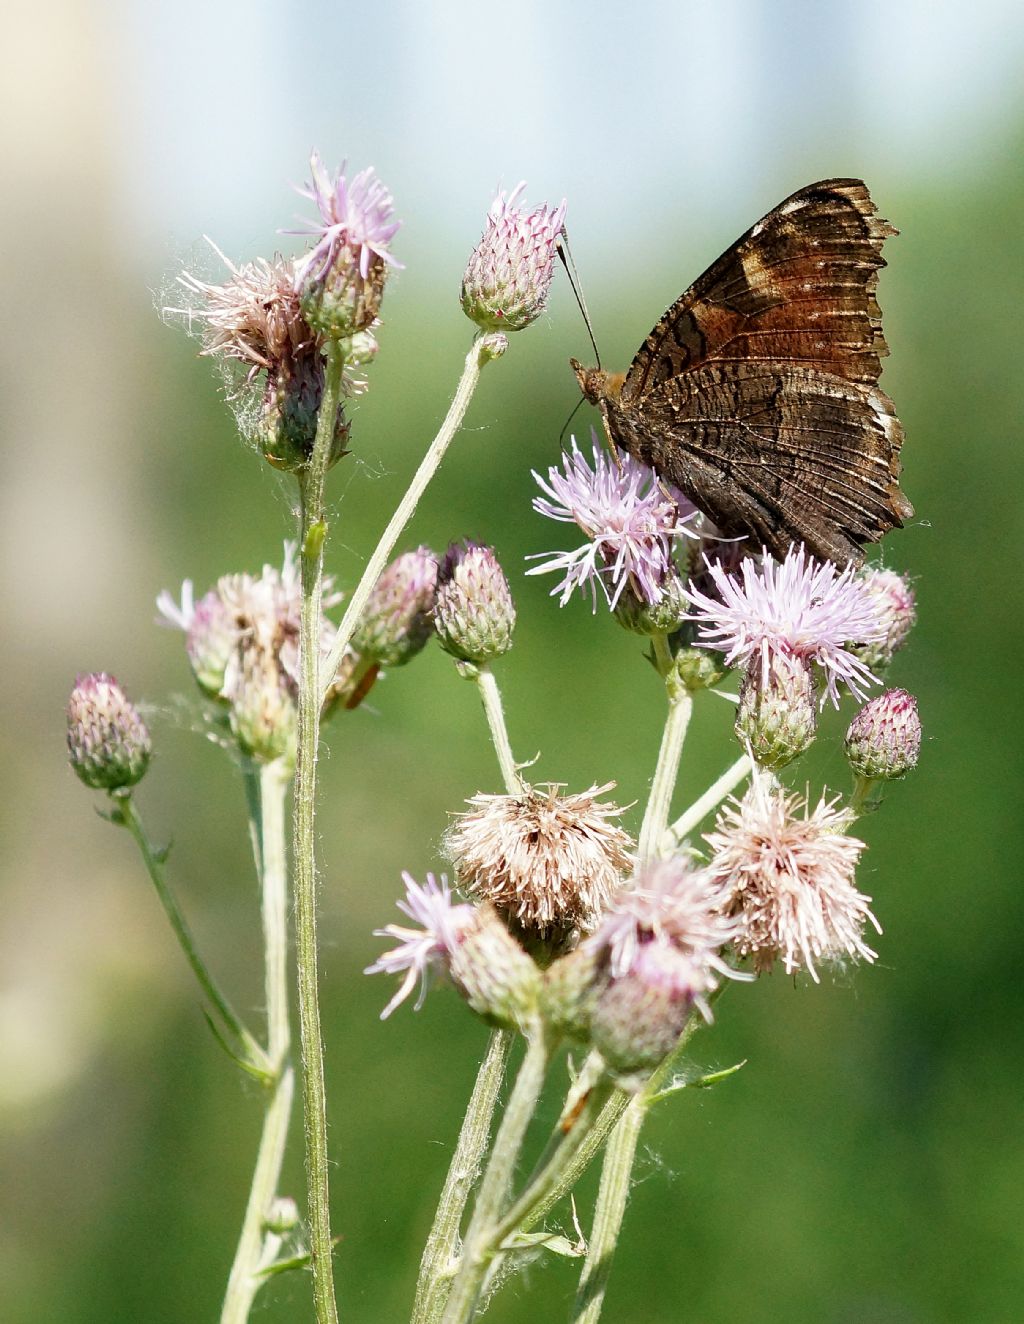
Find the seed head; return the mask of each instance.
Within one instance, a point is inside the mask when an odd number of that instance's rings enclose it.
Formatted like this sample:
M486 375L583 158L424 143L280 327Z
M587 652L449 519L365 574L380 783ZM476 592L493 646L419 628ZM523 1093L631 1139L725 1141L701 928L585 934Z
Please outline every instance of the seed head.
M438 571L437 558L430 548L422 545L414 551L403 553L390 563L382 573L371 593L353 638L353 645L359 653L385 667L404 665L424 647L434 631L433 612Z
M529 211L516 205L526 185L523 181L508 195L500 191L491 206L483 236L469 259L463 278L461 299L464 313L483 330L509 332L525 328L543 312L547 303L558 241L562 232L566 208L565 200L555 209L544 204Z
M516 613L508 583L492 548L468 541L450 545L439 567L434 612L434 624L440 645L456 658L478 664L488 663L511 649Z
M851 722L845 738L845 750L852 768L857 775L870 779L889 779L901 777L917 765L920 749L922 733L916 698L904 689L890 689L864 705Z
M150 735L138 712L115 679L106 673L80 675L71 693L67 708L67 742L71 766L86 786L111 791L124 790L138 783L148 767L152 749Z
M769 971L779 959L788 974L804 968L817 981L817 963L849 957L873 961L875 954L862 939L866 921L881 931L865 897L854 887L854 872L865 843L844 833L850 818L823 797L812 812L803 798L789 793L762 775L755 777L743 799L728 801L719 813L714 831L704 837L712 852L709 868L712 881L722 890L722 913L737 920L738 929L731 945L738 956L752 955L756 972Z
M559 795L557 786L526 787L519 796L477 794L469 802L474 808L461 816L445 840L461 888L474 898L492 903L499 912L532 934L547 938L578 930L591 931L631 863L629 835L610 821L623 813L617 805L595 798L612 787L610 783L575 795Z
M737 737L749 747L752 757L763 767L778 770L804 752L813 742L817 731L818 709L814 678L810 662L802 657L780 651L769 653L766 667L757 656L750 659L741 689L735 725Z

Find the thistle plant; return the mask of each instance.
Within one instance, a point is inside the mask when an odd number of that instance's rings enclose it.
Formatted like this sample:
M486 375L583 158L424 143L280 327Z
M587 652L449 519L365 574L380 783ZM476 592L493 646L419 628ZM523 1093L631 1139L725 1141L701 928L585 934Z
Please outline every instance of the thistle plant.
M794 545L783 558L721 537L696 508L639 461L576 444L538 482L532 514L576 529L572 548L537 554L527 575L555 574L553 612L580 595L590 603L594 629L625 628L635 642L638 674L664 693L664 725L650 736L653 768L645 804L623 807L615 797L613 753L584 787L529 778L531 765L516 758L498 681L525 621L515 605L516 569L491 548L439 527L440 555L424 544L393 555L407 523L458 430L483 369L546 310L566 205L526 208L520 187L496 197L461 281L461 304L475 331L449 411L354 585L339 588L324 568L334 530L325 495L329 472L359 441L345 404L367 388L398 231L391 194L372 171L331 174L315 153L304 197L316 207L304 254L228 264L221 286L183 274L184 317L222 369L241 432L270 464L295 480L296 530L279 566L224 575L197 599L191 581L157 598L160 621L181 631L202 722L241 777L261 894L267 1019L262 1034L243 1023L204 962L167 879L168 851L149 840L134 800L152 755L152 737L124 690L105 673L78 678L68 706L68 755L82 782L107 796L107 818L130 831L205 1000L210 1025L235 1062L262 1085L264 1123L220 1319L246 1321L261 1285L283 1269L308 1268L317 1324L339 1319L327 1185L331 1166L318 989L316 779L319 733L362 702L382 672L409 665L435 637L456 676L478 687L496 775L438 825L449 872L422 874L410 860L395 920L375 931L387 944L366 972L398 981L383 997L382 1019L421 1006L433 983L447 984L492 1031L424 1249L410 1318L418 1324L466 1324L517 1271L548 1253L581 1261L574 1324L597 1322L622 1225L640 1133L653 1106L730 1075L693 1066L694 1035L712 1033L725 991L779 971L818 984L832 968L873 961L880 924L855 875L865 847L855 823L918 760L922 729L913 696L896 687L872 696L912 629L914 596L905 578L886 568L841 569ZM734 705L736 742L720 776L686 808L676 806L676 784L694 705ZM820 736L821 709L859 703L843 742L853 787L812 790L781 778ZM292 1194L279 1189L297 1074L302 1101L307 1185L303 1217ZM559 1211L590 1164L602 1164L598 1199L583 1236L568 1236ZM559 1122L532 1162L524 1163L528 1127L542 1097L560 1099ZM299 1056L293 1060L289 947L294 940ZM512 1044L523 1040L521 1066L497 1118ZM718 688L732 671L739 693ZM344 1118L344 1091L330 1112Z

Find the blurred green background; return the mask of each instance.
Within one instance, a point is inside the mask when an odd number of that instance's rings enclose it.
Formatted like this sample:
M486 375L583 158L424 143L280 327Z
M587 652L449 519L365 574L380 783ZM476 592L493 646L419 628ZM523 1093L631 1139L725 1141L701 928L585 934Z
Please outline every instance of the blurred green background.
M153 311L183 255L205 230L236 259L270 252L300 206L286 187L304 176L308 148L379 168L404 219L371 391L354 416L353 454L332 474L330 568L350 585L446 407L471 333L456 304L460 274L496 185L528 178L530 200L569 198L569 230L606 364L623 367L662 309L741 231L794 188L826 175L861 175L902 236L889 244L880 292L892 354L883 379L906 425L905 484L920 518L884 545L884 562L916 576L920 622L891 679L918 694L927 738L919 768L862 827L870 846L861 878L884 928L878 963L816 986L778 976L732 991L693 1055L710 1068L748 1060L721 1088L664 1105L648 1129L604 1317L610 1321L827 1321L841 1324L1019 1320L1024 1314L1020 657L1022 178L1021 11L1007 4L756 3L545 6L239 4L57 4L5 18L2 419L4 576L3 907L0 925L0 1315L11 1324L162 1324L215 1320L246 1194L261 1108L206 1031L194 988L128 840L103 823L63 761L63 704L76 671L105 668L151 705L158 758L138 797L154 835L173 840L171 876L211 964L240 1007L260 1012L257 907L239 781L219 751L186 728L172 696L192 694L180 636L153 628L157 590L275 561L291 526L289 486L239 444L210 369ZM499 786L475 693L433 649L329 731L322 769L323 975L341 1316L374 1324L406 1317L422 1240L487 1032L448 990L379 1024L388 983L359 973L381 949L370 930L394 918L400 871L439 869L438 838L467 795ZM568 289L559 281L549 313L488 370L461 435L403 544L471 536L497 546L521 613L515 650L498 668L517 757L539 757L533 776L577 788L615 778L622 802L642 801L660 736L661 696L638 642L578 601L560 611L522 560L572 535L531 513L532 470L556 462L558 433L577 396L566 358L589 353ZM574 1266L555 1263L519 1279L491 1309L496 1324L565 1318ZM727 704L700 704L678 794L680 808L734 757ZM791 780L846 787L836 717ZM255 1319L311 1320L306 1278L292 1274L263 1293ZM298 1117L284 1189L302 1193Z

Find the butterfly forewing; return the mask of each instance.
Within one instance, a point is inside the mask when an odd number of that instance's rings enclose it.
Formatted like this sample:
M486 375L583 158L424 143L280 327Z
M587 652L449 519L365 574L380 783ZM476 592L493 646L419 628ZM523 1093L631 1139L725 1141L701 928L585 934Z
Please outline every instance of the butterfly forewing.
M876 386L886 348L875 292L883 239L896 231L878 218L866 187L858 180L828 180L799 190L762 219L706 271L663 317L638 352L619 390L609 377L595 392L614 440L681 489L726 533L747 534L781 557L791 542L804 542L813 553L844 564L862 559L861 544L877 540L914 512L899 487L901 430L889 398Z

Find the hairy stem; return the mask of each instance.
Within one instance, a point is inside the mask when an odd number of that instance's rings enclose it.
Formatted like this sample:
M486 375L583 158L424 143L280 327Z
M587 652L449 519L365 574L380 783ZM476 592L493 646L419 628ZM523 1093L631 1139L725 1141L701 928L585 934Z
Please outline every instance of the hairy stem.
M521 795L523 788L512 752L505 722L501 696L495 677L485 663L473 668L473 675L478 687L507 793L512 796Z
M465 1243L460 1267L454 1281L443 1318L443 1324L467 1324L472 1319L485 1274L497 1248L493 1235L504 1205L527 1128L535 1110L550 1060L553 1044L543 1024L537 1023L527 1037L527 1049L492 1150L491 1157L478 1193Z
M257 803L250 802L250 815L254 829L254 852L261 883L267 1017L267 1055L276 1073L271 1083L249 1197L222 1310L221 1324L246 1324L255 1295L265 1280L259 1275L266 1259L265 1220L278 1191L294 1092L294 1073L288 1058L290 1043L288 996L287 852L284 809L291 774L279 761L264 766L259 774Z
M452 1267L458 1252L460 1225L467 1200L486 1151L494 1111L514 1034L511 1030L495 1029L492 1033L468 1106L421 1262L411 1324L438 1324L444 1309L450 1284Z
M677 841L681 841L701 823L706 816L715 808L748 776L754 766L751 758L745 753L733 763L671 826L670 831Z
M640 833L638 848L639 861L644 862L657 856L667 825L683 746L693 706L692 694L677 676L663 636L654 638L656 658L665 681L668 711L649 797Z
M272 1066L255 1037L250 1033L219 988L199 954L192 935L178 904L165 880L162 854L150 842L133 800L128 796L116 796L113 819L127 828L137 845L163 908L183 952L213 1010L244 1052L247 1064L257 1071L270 1073Z
M478 382L482 367L492 356L482 344L478 335L466 357L464 369L449 410L439 430L419 466L408 489L387 525L350 599L324 667L321 697L325 695L357 626L370 594L385 567L397 541L411 518L422 495L438 468L450 443L461 423Z
M300 669L294 822L294 897L299 1017L300 1021L308 1207L314 1303L318 1324L336 1324L338 1316L334 1288L330 1223L326 1101L318 993L317 890L314 829L317 762L321 700L320 651L323 549L326 532L324 513L324 486L339 400L344 360L340 347L332 342L326 352L325 379L314 449L308 465L300 474L300 559L301 581Z

